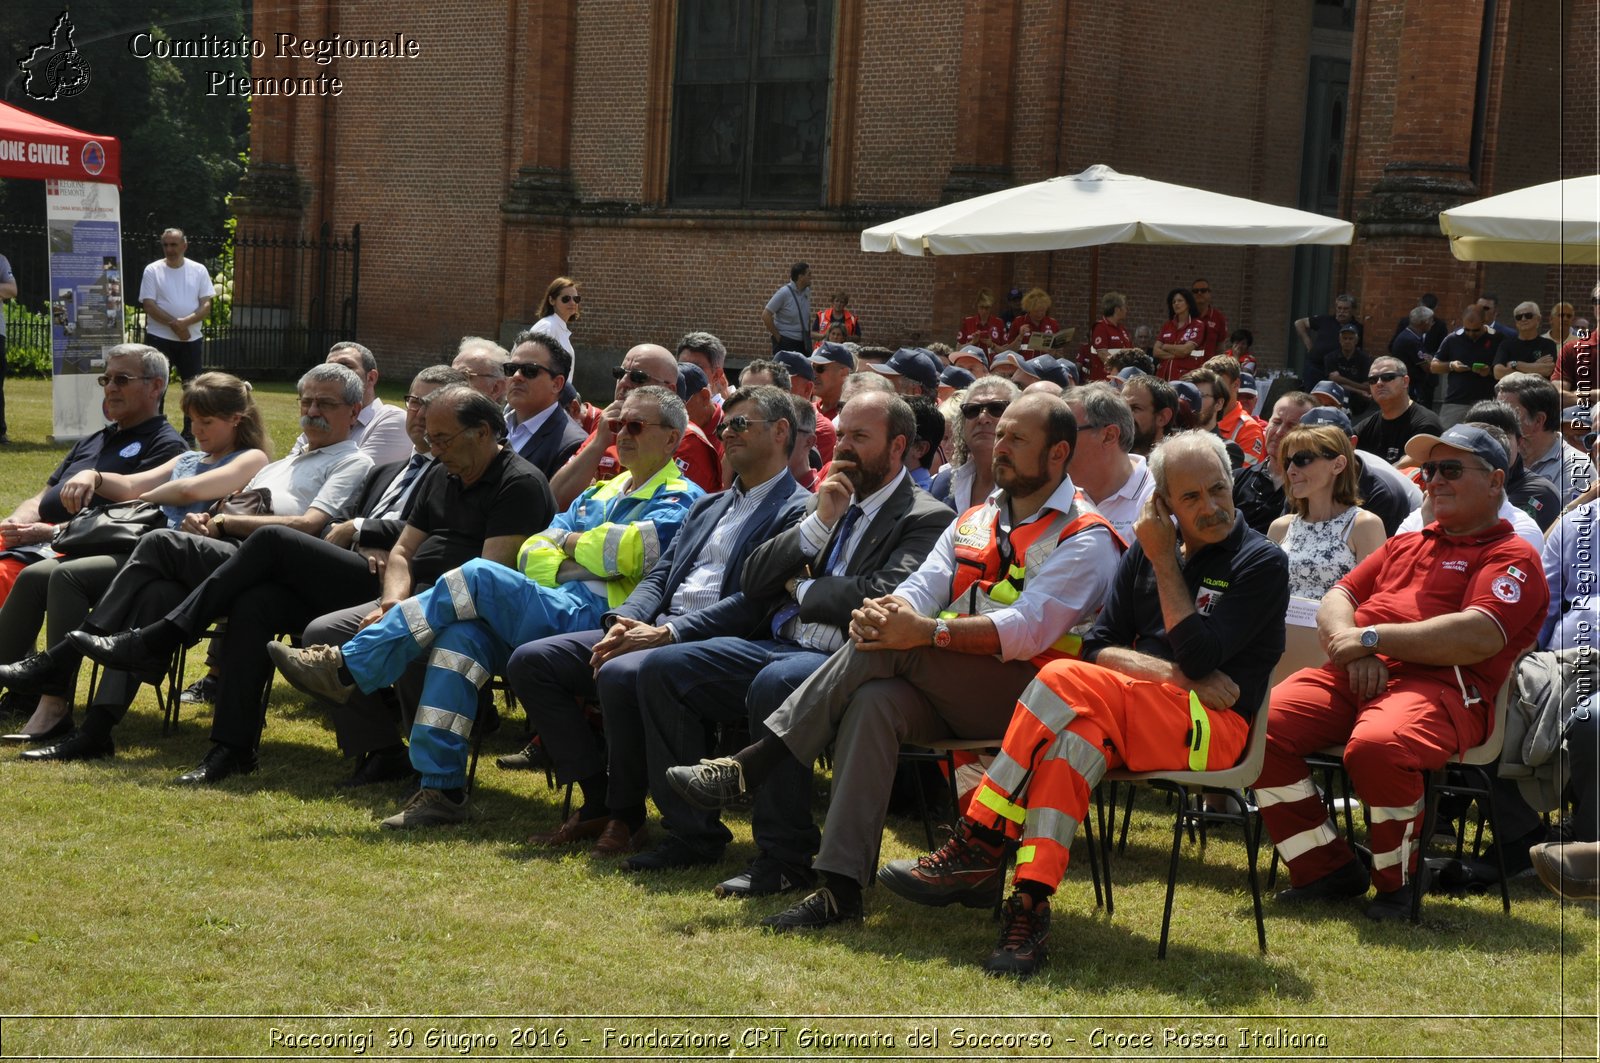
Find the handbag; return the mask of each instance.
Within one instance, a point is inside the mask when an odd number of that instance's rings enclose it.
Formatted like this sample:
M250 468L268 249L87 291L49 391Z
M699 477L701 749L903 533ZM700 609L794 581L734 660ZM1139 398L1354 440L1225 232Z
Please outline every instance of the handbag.
M159 506L141 500L108 504L83 510L58 527L52 539L52 549L69 557L84 557L131 553L140 537L146 532L166 525L166 519Z
M271 488L254 488L239 491L218 500L211 505L207 511L212 516L225 515L260 516L273 514Z

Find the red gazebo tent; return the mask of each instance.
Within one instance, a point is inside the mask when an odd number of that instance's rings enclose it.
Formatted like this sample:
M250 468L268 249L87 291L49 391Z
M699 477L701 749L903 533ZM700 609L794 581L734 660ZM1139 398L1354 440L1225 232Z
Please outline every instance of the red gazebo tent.
M0 101L0 178L77 180L120 184L120 144L115 138L88 133L41 117Z

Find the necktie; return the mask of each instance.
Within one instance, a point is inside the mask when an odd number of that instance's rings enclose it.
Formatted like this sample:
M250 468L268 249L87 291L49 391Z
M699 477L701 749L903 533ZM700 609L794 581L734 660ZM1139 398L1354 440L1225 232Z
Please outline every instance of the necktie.
M845 546L849 539L855 524L863 512L859 505L851 503L841 521L831 550L825 564L821 575L828 576L840 574L844 567L844 558ZM800 613L800 606L798 602L791 602L778 610L771 621L771 629L774 636L781 638L782 629Z
M406 467L386 491L375 508L373 514L375 518L397 517L410 486L430 459L431 455L418 453L412 456Z

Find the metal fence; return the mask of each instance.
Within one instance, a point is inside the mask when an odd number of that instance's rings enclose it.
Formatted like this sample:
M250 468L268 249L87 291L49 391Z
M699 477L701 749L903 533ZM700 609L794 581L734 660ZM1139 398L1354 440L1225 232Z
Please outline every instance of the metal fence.
M334 341L357 338L361 239L359 224L346 235L336 235L325 222L314 236L286 236L241 225L233 238L231 264L226 257L227 234L188 233L188 257L207 266L219 289L204 329L206 344L203 365L249 378L293 377L321 358ZM43 226L0 223L0 252L10 261L20 289L16 300L5 304L10 362L26 371L30 364L47 369L50 346L48 234ZM144 314L138 309L136 280L146 263L161 258L160 233L123 230L122 244L130 307L126 339L139 341L144 335Z

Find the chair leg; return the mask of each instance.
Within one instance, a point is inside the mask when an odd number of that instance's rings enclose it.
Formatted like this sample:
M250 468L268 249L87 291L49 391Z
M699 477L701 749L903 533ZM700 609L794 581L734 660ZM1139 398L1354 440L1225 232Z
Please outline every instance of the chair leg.
M1242 828L1247 848L1248 872L1260 952L1265 953L1267 949L1262 899L1257 872L1258 856L1263 825L1259 813L1250 813L1245 793L1241 792L1240 797L1243 814Z
M1100 865L1097 854L1097 841L1095 829L1092 824L1093 816L1086 814L1082 826L1082 835L1089 866L1095 897L1096 908L1103 906Z
M1472 770L1478 775L1481 791L1477 797L1482 815L1478 830L1481 836L1482 818L1487 818L1490 831L1494 836L1503 911L1509 916L1511 909L1508 879L1505 863L1504 842L1496 813L1493 780L1486 769L1474 766ZM1475 857L1477 853L1477 841L1475 841Z
M1439 796L1437 787L1438 777L1435 772L1425 770L1422 774L1424 790L1424 814L1421 832L1417 842L1418 880L1423 875L1427 855L1428 843L1431 838L1437 819L1437 807ZM1410 920L1414 924L1420 924L1422 889L1413 887Z
M181 704L181 695L187 660L187 646L180 645L170 661L167 677L167 688L165 702L162 702L160 691L157 689L157 699L163 710L163 736L176 732Z
M1173 837L1169 865L1163 916L1157 958L1164 959L1166 955L1174 897L1178 865L1188 808L1188 793L1186 788L1179 786L1177 790L1177 806L1173 826Z
M1118 783L1109 783L1109 791L1103 794L1100 786L1095 791L1095 813L1099 821L1100 865L1103 870L1104 904L1108 917L1114 916L1114 901L1112 868L1118 796L1117 791Z
M1126 855L1128 829L1132 811L1136 787L1130 783L1125 807L1123 811L1123 820L1117 848L1118 855Z

